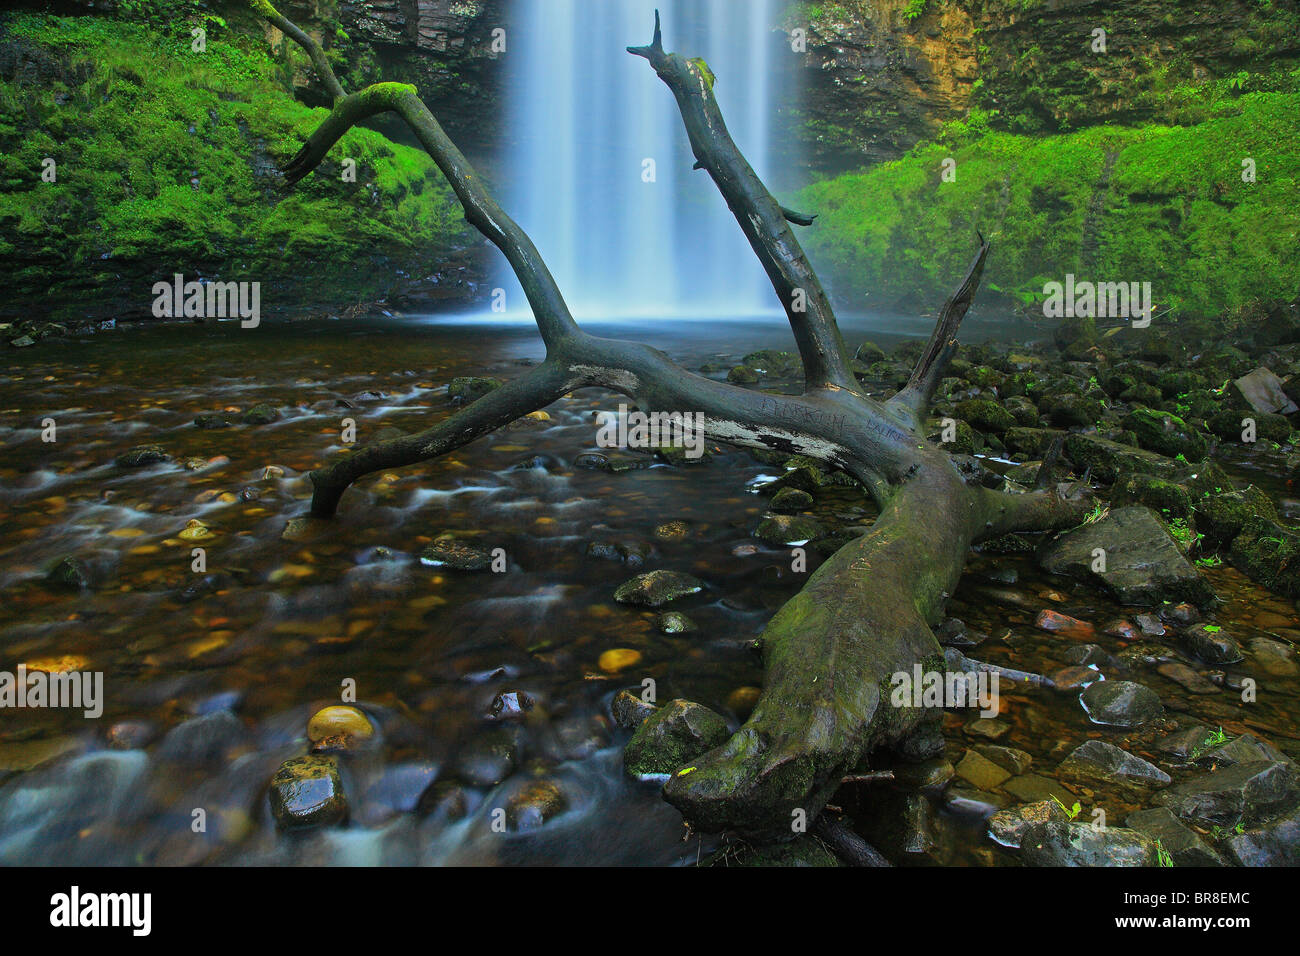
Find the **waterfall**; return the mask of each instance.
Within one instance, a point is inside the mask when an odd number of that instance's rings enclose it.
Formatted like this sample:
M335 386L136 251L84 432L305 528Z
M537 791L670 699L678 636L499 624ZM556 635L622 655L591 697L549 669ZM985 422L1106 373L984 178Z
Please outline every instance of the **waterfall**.
M506 209L533 238L577 317L740 315L777 311L780 306L738 225L706 172L692 170L693 159L673 96L644 61L627 54L625 47L650 42L656 6L662 10L665 48L689 57L704 56L716 77L715 93L732 136L760 176L767 176L783 37L774 31L778 0L515 0L508 35L508 147L501 179ZM502 275L509 311L527 308L515 279Z

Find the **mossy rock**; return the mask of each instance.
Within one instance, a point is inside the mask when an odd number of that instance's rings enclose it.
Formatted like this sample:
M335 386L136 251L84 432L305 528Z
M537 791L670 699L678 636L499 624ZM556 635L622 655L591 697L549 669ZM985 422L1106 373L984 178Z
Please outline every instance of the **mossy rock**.
M977 398L961 402L955 408L956 417L970 424L970 426L983 432L1003 433L1017 424L1015 418L999 403L989 399Z
M465 376L454 378L448 385L448 397L456 404L467 404L473 402L499 387L503 384L501 380L489 377Z
M857 349L854 356L856 360L868 366L876 362L885 361L887 357L885 351L871 341L865 341Z
M1208 426L1211 432L1223 440L1238 443L1245 443L1242 436L1247 432L1248 424L1253 421L1256 440L1264 440L1282 444L1289 441L1292 431L1291 423L1285 416L1278 414L1238 410L1222 410L1208 419Z
M742 384L744 385L755 384L759 381L759 373L754 369L746 365L737 365L730 369L727 375L727 381L736 384Z
M614 595L615 600L620 603L651 607L658 607L684 596L697 593L704 588L700 579L686 573L668 570L655 570L638 575L619 586Z
M761 520L754 535L766 543L779 546L801 545L824 535L826 530L820 522L808 516L779 514L768 516Z
M72 590L82 590L90 587L92 583L92 576L89 568L85 562L74 556L66 556L59 559L50 566L46 573L46 580L51 586Z
M1007 431L1003 437L1007 447L1013 451L1021 453L1040 460L1054 440L1065 435L1064 431L1043 428L1023 427L1015 427Z
M1069 346L1082 340L1086 341L1091 344L1097 341L1097 330L1095 320L1091 317L1065 317L1053 332L1053 339L1058 348L1064 351Z
M1178 474L1181 466L1175 460L1152 452L1092 435L1076 433L1068 435L1065 441L1065 453L1079 470L1091 469L1093 475L1105 481L1114 482L1123 474L1132 473L1146 474L1164 478L1172 478Z
M1291 598L1300 598L1300 533L1273 520L1259 515L1252 515L1244 521L1231 546L1230 557L1232 564L1252 579L1268 588Z
M1189 395L1195 391L1204 390L1209 384L1207 378L1199 372L1184 369L1166 372L1160 375L1157 384L1163 397L1168 398L1183 395Z
M1127 388L1118 396L1122 401L1136 405L1141 405L1151 408L1158 408L1162 401L1163 396L1159 388L1149 383L1143 382L1138 382Z
M1193 502L1188 490L1177 483L1145 474L1130 474L1122 477L1111 489L1111 506L1119 507L1129 504L1141 504L1172 519L1190 520L1193 516Z
M1017 395L1008 397L1003 401L1003 406L1014 420L1016 427L1035 428L1039 423L1039 413L1036 405L1026 397Z
M769 508L773 511L782 513L793 514L806 510L814 504L814 497L806 491L793 487L783 487L778 490L769 503Z
M1004 383L1007 377L1005 374L987 365L972 367L965 375L966 380L981 388L1000 388Z
M1190 426L1181 418L1171 413L1140 407L1130 412L1122 421L1122 426L1136 433L1140 447L1173 458L1181 455L1188 461L1200 461L1206 454L1208 447L1205 437Z
M955 427L951 442L943 440L947 426L942 421L931 424L930 432L928 436L929 440L938 444L949 454L971 455L983 447L983 443L969 423L959 418L954 418Z
M777 378L802 376L802 365L798 356L791 352L768 349L748 353L742 359L742 365Z
M1101 403L1096 399L1077 393L1064 393L1054 396L1050 402L1046 401L1040 404L1040 410L1047 414L1052 424L1063 427L1085 427L1097 423L1101 418L1103 410Z
M490 570L493 558L489 552L466 543L450 533L439 534L421 553L420 562L428 566L446 568L463 571L483 571Z
M154 444L148 444L134 447L116 458L115 463L118 467L127 468L137 468L168 461L170 457L161 446Z
M1278 517L1275 505L1267 495L1253 485L1241 490L1228 490L1213 494L1209 493L1194 501L1194 506L1197 530L1203 534L1202 548L1212 551L1228 546L1237 536L1247 521L1257 515L1276 522Z
M279 418L279 412L275 407L267 403L259 403L243 413L241 419L245 424L254 425L264 425L272 423Z
M674 699L642 721L624 750L626 772L636 775L667 774L687 770L690 761L725 743L730 734L725 718L703 705L681 699Z

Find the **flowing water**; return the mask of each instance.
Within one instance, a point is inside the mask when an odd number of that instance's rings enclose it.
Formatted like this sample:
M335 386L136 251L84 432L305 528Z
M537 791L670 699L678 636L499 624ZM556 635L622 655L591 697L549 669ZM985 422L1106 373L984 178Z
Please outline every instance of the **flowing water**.
M763 672L748 644L805 577L791 570L790 554L752 537L767 499L753 490L774 468L736 449L681 468L653 462L617 474L574 467L579 454L596 451L594 412L617 407L618 396L584 389L550 406L548 420L525 420L435 462L365 479L345 496L340 516L322 532L281 536L310 497L305 472L345 452L339 431L350 417L362 443L386 427L415 431L452 412L444 386L455 375L515 376L543 354L531 324L375 318L261 327L177 325L130 328L25 352L0 374L0 671L43 661L104 673L106 703L100 720L62 709L0 711L0 863L692 863L711 846L689 838L653 783L627 779L620 765L626 736L607 715L612 694L653 677L660 699L686 696L739 721ZM1027 558L976 558L949 611L992 637L970 655L1036 673L1062 667L1069 641L1034 627L1036 612L1048 607L1088 621L1113 656L1130 643L1099 634L1107 622L1134 614L1083 584L1044 577ZM282 760L305 752L308 716L338 699L346 680L381 731L373 747L341 758L351 810L348 825L287 836L277 832L267 805L266 784ZM1105 664L1106 677L1134 676L1156 688L1171 709L1228 731L1260 733L1293 753L1300 725L1295 679L1259 675L1252 659L1223 670L1259 677L1270 690L1247 712L1230 692L1194 696L1140 664ZM901 861L1010 864L1014 858L989 842L978 820L931 806L928 852L910 855L892 845L907 831L902 793L878 784L846 803L885 851ZM1063 754L1088 737L1125 738L1089 723L1075 695L1004 688L1005 743L1027 751L1047 776ZM687 365L730 364L752 348L789 346L784 325L751 322L622 324L596 331L649 341ZM494 696L511 690L531 694L538 706L509 731L513 770L500 785L466 786L469 814L459 822L417 810L420 794L500 744L504 726L489 716ZM1224 567L1207 573L1229 602L1217 618L1243 642L1260 635L1300 643L1295 608ZM651 612L614 603L613 590L640 569L686 570L705 581L706 591L673 603L700 626L690 634L661 634ZM534 833L493 833L490 812L535 779L555 781L569 809ZM460 573L421 564L418 552L447 529L509 556L507 573ZM875 512L864 498L847 490L819 497L812 513L832 527L867 523ZM281 410L274 424L205 430L191 424L196 414L247 408L264 401ZM70 553L86 561L95 585L81 593L48 586L45 568ZM133 446L158 442L172 460L135 470L115 467L114 458ZM946 736L952 761L972 742L967 715L950 713ZM185 529L195 519L205 525L206 573L195 573ZM645 556L640 568L588 552L605 542ZM602 667L602 654L615 648L636 653ZM1277 464L1251 459L1233 467L1274 471ZM890 338L859 326L848 337Z
M644 60L629 55L624 47L650 42L656 6L662 9L665 48L688 57L703 56L717 78L714 90L733 137L761 177L768 175L779 84L787 85L788 44L774 30L777 0L521 0L514 5L507 65L510 116L504 204L532 237L578 316L675 316L686 312L730 315L776 309L764 275L707 173L692 170L693 159L673 96ZM524 300L513 277L501 277L509 309Z

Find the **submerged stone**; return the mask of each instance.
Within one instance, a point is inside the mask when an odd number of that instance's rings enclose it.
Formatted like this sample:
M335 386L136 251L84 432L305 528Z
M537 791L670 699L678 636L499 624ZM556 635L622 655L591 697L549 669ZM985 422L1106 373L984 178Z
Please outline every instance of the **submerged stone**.
M1158 695L1145 686L1129 681L1099 681L1088 686L1080 696L1080 700L1093 722L1105 725L1123 727L1136 727L1163 714L1164 710Z
M1133 829L1114 827L1099 830L1087 823L1050 821L1032 825L1022 834L1021 857L1026 866L1107 867L1130 866L1155 866L1159 860L1156 842L1145 834Z
M702 582L693 576L682 572L667 570L657 570L640 574L619 586L614 595L616 602L651 607L658 607L681 597L699 592L703 587Z
M700 704L677 698L650 715L637 729L625 750L625 770L634 775L666 774L686 771L689 761L725 743L730 735L726 722L721 716Z
M1163 786L1171 783L1171 777L1156 766L1114 745L1098 740L1089 740L1071 752L1059 766L1058 771L1062 776L1088 779L1113 784L1136 784L1156 786Z
M270 807L278 826L283 829L297 829L339 823L347 817L348 808L335 758L316 755L294 757L283 763L272 778L269 794Z

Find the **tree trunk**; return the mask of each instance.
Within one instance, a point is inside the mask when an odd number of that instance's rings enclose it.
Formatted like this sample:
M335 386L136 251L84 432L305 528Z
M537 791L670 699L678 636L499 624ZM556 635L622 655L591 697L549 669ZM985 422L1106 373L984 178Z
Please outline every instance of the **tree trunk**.
M957 330L977 290L990 245L983 240L960 285L945 305L908 385L888 402L872 400L855 381L831 305L790 227L816 218L779 206L731 140L712 92L712 74L703 62L664 52L657 13L653 42L628 51L648 60L677 100L697 164L712 177L767 273L789 319L806 377L802 395L767 394L692 375L647 345L591 337L575 323L555 282L529 239L498 205L411 87L387 82L345 95L318 46L263 0L249 0L255 9L306 49L335 99L334 109L284 170L291 184L309 174L348 128L365 118L389 110L404 118L450 182L473 225L500 248L521 280L548 351L544 363L422 433L377 443L314 472L313 515L330 517L350 484L366 474L421 462L453 450L579 387L601 386L632 397L642 410L699 414L709 440L812 456L860 479L882 509L870 532L840 548L772 619L763 633L765 688L750 718L728 742L670 777L663 793L696 828L790 836L794 819L814 820L845 775L877 746L894 746L917 752L937 739L939 711L889 705L890 678L915 666L941 673L944 658L931 630L958 581L972 543L1009 532L1046 530L1078 523L1088 503L1057 490L1010 495L967 485L949 455L925 439L927 407L957 346Z

